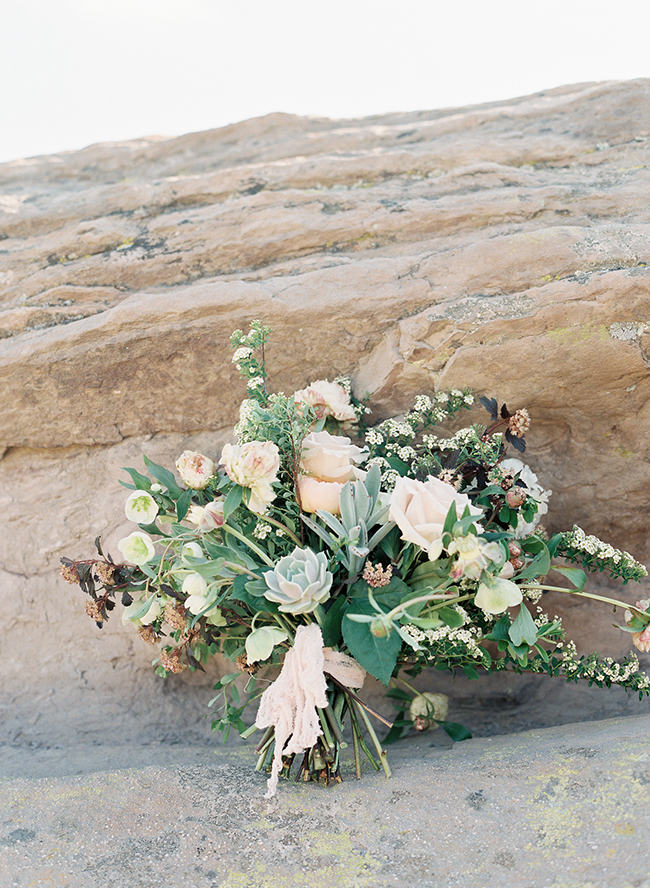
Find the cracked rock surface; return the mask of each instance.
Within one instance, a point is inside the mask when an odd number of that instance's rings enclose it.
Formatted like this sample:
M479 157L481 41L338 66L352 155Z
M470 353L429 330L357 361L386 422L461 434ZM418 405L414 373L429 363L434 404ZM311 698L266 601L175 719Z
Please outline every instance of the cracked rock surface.
M349 373L359 394L370 393L377 420L408 408L416 393L466 386L531 413L527 460L553 494L547 525L551 531L577 524L648 562L650 495L650 80L576 85L489 105L339 121L279 114L185 137L96 145L80 151L0 164L0 494L0 582L4 620L1 736L8 750L55 748L71 741L204 741L210 734L203 717L218 667L205 677L180 675L163 682L151 674L152 652L115 619L99 632L84 614L81 592L57 578L59 557L87 557L100 533L109 552L127 529L118 479L122 465L141 468L141 452L169 465L186 447L217 456L231 432L243 391L230 362L228 334L259 316L274 330L268 364L274 388L291 392L315 379ZM476 689L435 675L421 679L429 689L449 689L474 733L569 721L577 706L582 718L648 711L617 692L588 694L524 677L505 677ZM629 643L599 606L549 598L544 610L562 614L581 650L622 656ZM622 590L632 602L642 593ZM467 420L483 421L478 409Z

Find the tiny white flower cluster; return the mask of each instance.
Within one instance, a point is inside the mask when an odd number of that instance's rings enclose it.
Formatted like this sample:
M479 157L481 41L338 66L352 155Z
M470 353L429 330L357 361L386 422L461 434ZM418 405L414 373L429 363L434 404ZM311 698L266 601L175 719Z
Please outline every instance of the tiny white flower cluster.
M423 443L432 449L437 449L443 451L451 451L458 450L465 446L469 443L476 440L476 430L472 427L468 427L458 431L453 437L445 439L432 435L423 435Z
M263 376L257 376L252 378L247 381L247 387L250 389L255 389L263 386L265 381Z
M412 439L416 433L409 423L403 420L387 419L380 427L387 436L393 438L403 437Z
M636 561L630 553L617 549L593 535L588 535L578 525L574 525L572 531L564 536L564 545L584 552L617 566L640 569L647 575L645 568Z
M259 540L264 540L268 536L272 529L270 525L263 521L258 521L252 532L254 537Z
M444 625L434 629L423 630L412 624L408 624L403 627L403 631L419 643L433 645L446 641L466 647L468 655L476 659L483 659L484 653L479 644L483 636L481 629L477 626L461 627L454 628ZM467 616L461 607L456 607L457 610Z
M232 363L235 363L239 370L239 363L243 360L249 358L253 353L253 349L247 346L242 346L237 349L234 353L232 359Z
M432 406L432 402L430 398L426 395L418 395L415 400L414 405L414 411L420 412L424 412L430 410Z
M580 670L581 676L598 682L603 681L615 684L624 684L640 672L638 657L633 653L625 664L620 664L608 657L600 660L596 657L587 659L580 663L578 657L575 642L570 641L565 644L562 654L563 660L563 669L567 676ZM650 676L641 674L635 685L635 689L640 691L650 687Z
M248 426L254 415L256 402L252 400L247 399L241 402L239 413L239 422L235 425L234 430L237 442L240 444L244 443L250 439Z
M530 602L535 605L539 602L543 595L543 590L540 588L527 588L523 590L522 589L524 598ZM539 584L537 580L528 580L531 586Z

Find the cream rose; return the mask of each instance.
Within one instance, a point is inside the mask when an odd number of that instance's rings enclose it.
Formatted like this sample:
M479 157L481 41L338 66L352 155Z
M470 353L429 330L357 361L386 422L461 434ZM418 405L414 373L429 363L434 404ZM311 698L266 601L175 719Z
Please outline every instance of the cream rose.
M176 467L183 482L190 488L198 490L206 487L211 478L215 476L216 470L214 462L209 458L197 452L189 451L184 451L176 461Z
M226 444L223 449L220 463L224 465L228 476L236 483L251 490L251 496L247 507L259 514L263 514L267 507L276 497L271 484L276 481L280 465L279 448L271 441L262 442L254 441L241 445Z
M468 495L457 492L453 486L430 476L425 483L401 476L396 483L390 499L389 518L396 523L402 532L402 539L417 545L427 552L430 560L437 560L442 550L442 533L445 520L452 503L456 503L456 509L459 519L467 506L473 515L480 516L482 511L471 505Z
M301 467L304 473L320 481L337 482L342 484L350 480L356 480L360 475L356 467L366 458L367 452L352 443L348 437L332 435L325 431L316 433L312 432L304 438L301 459Z
M354 420L356 416L348 395L344 388L340 384L323 380L318 380L306 388L295 392L293 397L296 402L306 404L312 408L318 418L332 416L340 422Z
M337 515L340 511L340 494L344 484L348 481L365 477L365 472L355 467L366 458L366 452L350 442L349 437L335 436L323 431L316 433L311 433L304 439L300 466L304 474L299 480L298 487L302 510L308 512L313 512L322 509Z

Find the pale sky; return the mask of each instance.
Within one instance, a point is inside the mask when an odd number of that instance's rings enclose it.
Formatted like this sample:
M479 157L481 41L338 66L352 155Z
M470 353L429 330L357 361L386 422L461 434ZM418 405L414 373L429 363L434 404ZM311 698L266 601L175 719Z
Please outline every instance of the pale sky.
M392 0L274 0L7 0L0 19L0 161L81 148L99 141L118 141L150 135L176 135L213 128L275 111L340 118L396 111L429 110L512 98L571 83L605 80L626 80L650 76L649 0L549 0L537 4L518 0Z

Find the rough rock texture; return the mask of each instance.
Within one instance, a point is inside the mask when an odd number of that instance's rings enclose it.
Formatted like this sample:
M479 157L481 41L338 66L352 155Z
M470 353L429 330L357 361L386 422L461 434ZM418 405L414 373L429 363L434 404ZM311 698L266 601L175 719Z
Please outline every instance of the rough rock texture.
M231 430L243 392L229 359L228 335L258 316L274 329L268 365L276 388L291 391L321 377L349 373L359 393L370 392L379 418L408 407L415 393L466 385L532 413L528 460L545 485L554 489L548 528L569 528L573 522L648 561L650 386L650 80L576 85L503 103L342 121L275 115L181 138L98 145L80 151L0 165L0 454L2 643L4 732L14 743L64 742L72 730L85 737L206 734L201 718L213 678L175 677L164 683L150 674L151 651L115 620L99 633L83 614L81 593L56 577L59 556L83 557L101 532L110 551L126 529L117 479L121 465L141 465L141 452L169 464L185 446L218 455ZM568 601L563 610L582 647L621 655L629 646L602 608ZM514 680L507 693L530 699L526 680Z
M282 781L273 800L264 800L265 778L250 767L251 749L224 750L195 746L163 749L147 755L134 748L119 749L119 771L115 771L115 754L104 761L85 746L79 767L61 772L56 766L33 780L14 773L0 783L0 876L3 886L61 885L70 888L318 888L480 888L505 884L523 888L650 888L649 763L647 744L650 715L469 741L447 749L431 748L424 737L413 737L392 752L393 779L368 770L357 783L350 754L343 763L344 783L330 787Z

